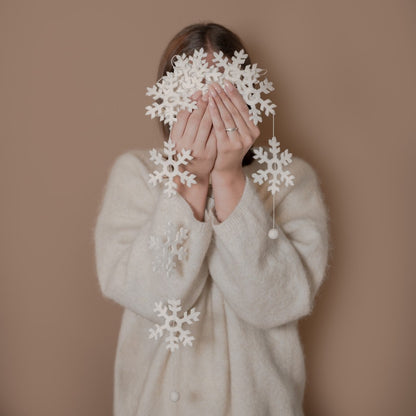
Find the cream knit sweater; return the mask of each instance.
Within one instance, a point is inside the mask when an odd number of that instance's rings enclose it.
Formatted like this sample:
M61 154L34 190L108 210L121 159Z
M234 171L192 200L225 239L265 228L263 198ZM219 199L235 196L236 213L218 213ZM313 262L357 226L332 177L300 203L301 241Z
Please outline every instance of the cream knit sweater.
M276 227L279 233L277 239L270 239L267 234L272 225L272 196L265 185L254 184L250 174L263 166L256 161L243 168L247 178L243 194L232 213L220 224L215 216L214 201L209 195L203 222L197 220L185 199L179 193L169 198L163 192L163 183L154 187L148 183L149 173L156 168L149 158L149 150L135 149L119 155L113 163L104 192L94 230L97 275L103 295L124 307L114 367L114 416L301 416L305 379L304 357L297 326L297 320L312 312L315 296L326 274L329 247L328 214L316 173L308 163L296 156L288 168L295 175L294 186L283 187L275 196ZM165 335L157 340L149 338L149 329L165 322L154 310L155 302L165 302L174 298L181 300L182 310L179 315L193 308L200 312L199 321L183 325L195 338L192 346L180 344L173 353L166 348ZM157 254L149 248L150 235L162 236L168 221L190 230L184 245L188 251L173 275L168 278L153 270L152 262ZM171 390L179 392L179 400L171 401Z

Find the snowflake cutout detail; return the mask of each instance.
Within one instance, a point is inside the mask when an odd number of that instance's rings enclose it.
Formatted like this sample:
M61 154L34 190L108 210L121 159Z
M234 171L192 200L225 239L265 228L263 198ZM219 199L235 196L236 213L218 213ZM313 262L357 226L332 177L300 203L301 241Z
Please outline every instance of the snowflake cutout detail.
M248 56L242 48L239 52L235 51L230 64L228 58L222 51L218 52L213 52L214 57L213 61L218 67L223 69L223 76L218 83L224 88L223 78L227 79L232 82L243 97L246 103L250 106L249 111L251 119L255 125L262 121L261 111L265 111L266 117L270 114L275 114L274 108L277 106L268 99L264 100L261 96L261 92L267 94L274 90L273 83L266 79L259 81L260 74L263 69L257 68L257 64L248 65L242 70L241 66L245 61ZM260 108L256 108L259 103Z
M176 193L177 185L174 181L174 177L179 176L181 183L185 184L189 187L197 182L195 181L196 175L192 174L186 170L182 172L178 169L180 165L187 165L188 161L192 160L191 150L182 149L182 151L178 153L175 149L175 145L170 136L168 141L164 141L164 153L168 158L164 158L162 154L155 149L150 149L150 160L152 161L157 165L161 165L162 169L159 171L155 170L153 173L149 173L149 183L155 186L156 184L161 182L164 177L168 178L165 184L164 192L169 198ZM176 154L176 160L174 157Z
M289 165L292 161L292 154L287 149L279 156L280 144L274 135L269 141L271 157L269 158L268 152L264 151L262 147L254 148L253 150L254 154L253 158L258 160L260 164L265 163L268 165L266 170L259 169L254 173L252 175L254 181L252 182L261 184L268 179L270 174L269 186L267 189L272 192L273 195L280 190L279 186L284 181L286 188L290 185L294 185L293 180L295 176L291 174L289 170L284 170L283 167Z
M183 227L178 228L176 225L169 221L167 225L167 229L163 238L155 236L150 236L149 243L149 248L153 249L156 253L156 257L152 264L154 272L159 272L165 274L168 278L171 277L173 271L176 267L176 262L175 258L180 261L184 259L188 251L183 245L186 240L187 240L189 231Z
M209 66L206 60L208 53L204 51L204 48L194 49L193 54L188 56L184 53L174 56L175 60L172 64L173 71L167 72L157 83L147 90L146 95L154 98L154 103L146 107L146 115L150 115L152 119L157 117L171 128L173 124L177 119L177 113L184 108L190 112L197 108L197 103L189 97L199 89L203 93L207 92L210 83L216 81L223 87L225 78L233 83L249 106L250 118L255 125L262 121L261 112L264 111L266 115L275 114L274 108L277 106L268 99L262 99L261 94L267 94L274 90L273 84L266 79L259 81L262 70L254 63L241 68L248 56L243 49L235 51L231 59L221 51L213 53L213 65Z
M163 336L165 329L167 335L165 341L167 344L166 348L172 352L178 349L180 341L185 346L187 345L192 346L192 342L196 339L190 335L190 331L182 328L183 324L186 323L191 325L194 322L199 321L199 317L200 312L196 312L194 307L192 308L189 314L186 310L181 318L177 315L181 310L181 300L177 299L168 300L168 306L162 306L162 302L155 302L154 312L157 312L157 316L161 317L165 319L164 325L155 324L155 328L149 328L149 339L157 339ZM168 313L168 308L171 313Z

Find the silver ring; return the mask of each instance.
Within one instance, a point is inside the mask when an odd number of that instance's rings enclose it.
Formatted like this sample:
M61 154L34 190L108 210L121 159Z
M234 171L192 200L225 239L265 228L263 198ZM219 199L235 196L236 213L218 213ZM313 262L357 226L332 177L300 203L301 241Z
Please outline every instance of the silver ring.
M232 132L238 130L238 128L236 127L233 127L229 128L225 128L225 131L230 132Z

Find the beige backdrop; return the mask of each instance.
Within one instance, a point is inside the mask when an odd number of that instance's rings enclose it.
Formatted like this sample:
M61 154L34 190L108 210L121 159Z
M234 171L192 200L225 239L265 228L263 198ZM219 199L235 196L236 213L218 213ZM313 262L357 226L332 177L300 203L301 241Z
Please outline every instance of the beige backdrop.
M173 35L187 24L210 20L223 24L240 35L254 61L266 69L277 90L270 97L277 104L276 133L283 145L312 164L320 176L331 215L334 248L329 277L317 297L314 314L300 322L308 375L304 406L307 416L410 416L416 414L415 308L411 305L416 289L410 238L413 222L413 204L415 140L416 6L414 1L263 1L150 2L122 1L0 1L0 7L1 225L1 269L0 414L4 416L111 415L114 356L122 308L101 296L95 270L92 233L98 205L110 166L118 154L135 147L149 148L162 143L156 121L145 115L144 107L152 102L145 94L146 87L153 85L161 52ZM271 118L262 125L262 142L270 136Z

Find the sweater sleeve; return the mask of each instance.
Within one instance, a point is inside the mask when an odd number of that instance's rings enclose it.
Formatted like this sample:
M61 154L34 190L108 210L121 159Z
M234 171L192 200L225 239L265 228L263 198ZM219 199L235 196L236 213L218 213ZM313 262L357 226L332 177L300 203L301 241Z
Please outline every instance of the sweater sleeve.
M205 257L212 238L212 224L208 221L200 221L196 219L190 206L184 198L178 193L169 198L165 193L148 184L149 171L141 159L129 151L117 157L110 171L96 221L94 233L96 268L100 287L104 296L154 322L160 322L153 310L155 302L166 301L171 298L181 299L182 310L188 310L194 303L202 290L208 275L208 269ZM170 277L154 268L155 261L166 252L161 247L155 249L149 245L152 236L162 242L175 240L175 233L168 233L168 221L177 232L182 228L188 231L186 240L176 248L178 254L182 251L182 260L178 261L179 257L175 257L176 265Z
M240 318L257 327L265 329L283 325L307 315L312 311L314 298L324 278L327 266L328 248L328 216L316 173L308 163L299 158L300 168L296 173L295 184L275 207L276 219L275 227L279 230L277 239L270 239L267 232L273 227L271 202L269 211L256 191L255 186L247 175L245 186L241 199L230 215L221 224L215 216L215 206L210 213L213 225L213 244L208 253L208 266L211 275L230 306Z

